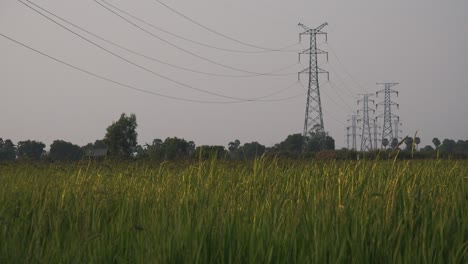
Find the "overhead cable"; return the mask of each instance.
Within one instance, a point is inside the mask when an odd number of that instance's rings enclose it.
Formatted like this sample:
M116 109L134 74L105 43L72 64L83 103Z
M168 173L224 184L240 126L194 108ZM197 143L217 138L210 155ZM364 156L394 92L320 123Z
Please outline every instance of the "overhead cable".
M188 42L196 44L205 47L217 50L229 52L239 53L256 54L261 53L265 53L274 52L272 51L252 51L238 50L220 47L208 44L188 38L174 33L161 27L149 22L144 20L129 12L112 4L107 1L103 0L99 0L102 2L116 10L148 26L165 33ZM292 52L297 52L295 51L289 51Z
M174 100L181 101L198 103L213 104L230 104L246 102L277 102L290 100L304 95L304 93L299 94L291 96L285 98L266 100L248 100L226 101L208 101L191 99L173 96L158 93L123 83L97 74L87 70L79 67L60 59L54 57L44 52L38 50L32 47L10 37L0 32L0 36L23 47L52 60L73 69L94 77L119 86L133 90L139 92Z
M297 45L299 43L292 44L278 49L274 49L260 46L247 43L221 33L202 24L192 19L187 16L161 1L157 0L153 0L153 1L158 3L171 11L176 14L202 28L222 37L237 43L254 48L269 52L281 52L279 51L288 52L298 52L298 50L287 50L290 48Z
M111 9L102 3L96 0L93 1L98 4L107 10L133 26L137 28L151 36L175 48L192 56L208 62L218 66L236 71L246 73L257 75L261 75L265 73L260 73L242 69L234 67L206 58L188 50L181 47L171 42L166 40L155 34L147 30L126 18L120 14ZM265 74L273 74L270 72Z
M334 50L332 46L328 43L327 44L329 48L332 53L344 70L345 72L357 86L358 87L363 91L366 93L368 93L368 91L357 81L347 69L341 61L340 59Z
M61 27L89 43L110 54L138 68L148 72L154 75L166 80L177 84L186 88L198 91L202 93L208 94L223 98L241 101L245 101L249 99L228 96L217 93L212 92L192 86L158 73L152 70L142 66L113 52L98 44L90 40L68 28L59 23L55 20L35 9L21 0L16 0L18 1L32 10L37 13ZM28 2L28 0L24 0Z
M189 72L206 75L212 76L225 77L240 78L244 78L264 76L287 76L296 75L298 72L288 73L283 73L259 74L235 75L214 73L202 71L197 70L176 65L153 57L134 50L112 41L90 31L73 23L35 3L29 2L30 3L43 11L80 30L111 45L112 45L128 52L141 57L173 68ZM274 72L280 72L298 65L298 63L285 67Z

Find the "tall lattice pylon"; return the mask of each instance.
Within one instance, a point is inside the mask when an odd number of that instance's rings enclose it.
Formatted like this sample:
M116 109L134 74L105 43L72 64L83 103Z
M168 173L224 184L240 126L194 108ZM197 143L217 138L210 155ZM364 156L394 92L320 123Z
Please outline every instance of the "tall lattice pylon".
M361 121L363 125L362 127L361 136L361 151L368 151L373 149L370 119L369 111L374 111L375 113L375 110L369 107L369 102L375 103L374 100L369 99L369 97L373 95L371 94L363 94L363 99L359 100L358 99L358 104L362 102L363 106L361 110L358 110L358 113L362 111L362 118L358 121Z
M345 128L346 133L345 135L347 148L349 151L350 147L350 126L346 127Z
M382 130L382 140L387 139L390 143L394 136L393 132L392 123L392 119L398 119L398 117L392 113L392 106L396 106L399 107L399 105L391 101L391 93L396 93L398 97L398 91L392 90L391 87L395 86L399 83L377 83L377 85L383 85L384 89L376 92L376 97L380 93L384 93L384 101L377 104L376 106L383 105L384 107L384 111L382 115L377 116L377 118L382 117L384 118Z
M400 140L399 135L400 132L403 132L400 130L400 126L402 125L398 116L397 117L394 121L394 134L396 139L399 140Z
M328 53L317 48L317 35L323 35L327 36L327 33L323 32L322 29L329 24L325 23L314 29L309 28L303 24L299 24L305 31L300 34L300 41L302 41L302 36L308 34L310 47L307 49L299 53L299 60L301 60L302 55L309 55L309 67L300 72L299 73L299 79L301 74L308 74L308 88L306 106L303 136L307 137L310 131L315 131L324 132L324 126L321 102L319 80L319 74L324 73L328 75L329 73L318 66L318 54L326 54L328 60Z
M374 144L373 148L377 150L379 148L378 145L378 128L379 128L381 127L377 124L377 120L375 119L373 119L373 136Z
M349 141L349 135L350 137L351 135L352 140L351 150L357 150L357 116L356 114L352 114L350 119L348 119L348 122L351 122L351 126L347 127L348 133L348 141ZM349 142L348 143L348 149L350 148L349 143ZM349 130L351 130L351 134L349 132Z

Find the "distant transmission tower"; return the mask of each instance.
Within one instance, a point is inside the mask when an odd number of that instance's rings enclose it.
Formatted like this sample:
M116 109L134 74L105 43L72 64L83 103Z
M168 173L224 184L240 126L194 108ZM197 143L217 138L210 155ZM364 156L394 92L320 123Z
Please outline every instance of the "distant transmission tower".
M351 119L348 119L348 122L351 121L351 126L347 127L348 131L348 141L349 141L349 133L349 129L351 129L352 147L351 149L353 150L357 150L357 132L356 134L357 128L357 116L358 115L354 114L352 116L351 114ZM348 143L348 150L350 146L349 147L349 142Z
M302 55L309 54L309 67L300 72L299 73L299 79L301 74L308 74L308 89L306 106L304 126L303 136L306 137L310 131L317 131L324 132L324 128L319 82L318 74L324 73L328 75L329 73L319 68L318 63L318 54L326 54L328 60L328 53L317 48L317 35L325 35L325 39L328 33L322 32L323 28L329 24L325 23L314 29L309 28L299 22L299 26L303 28L305 31L299 35L301 41L303 35L309 35L310 41L310 48L299 53L299 61Z
M395 132L394 130L395 137L397 140L401 140L399 138L399 133L402 132L399 127L400 127L401 124L398 115L397 117L394 121Z
M349 130L350 132L350 127L348 127L350 126L346 127L346 136L347 148L349 151L350 147L350 142L349 137L350 139L350 134Z
M374 136L373 134L374 145L374 149L376 149L376 151L379 147L378 146L378 132L379 124L378 126L377 122L375 118L373 121L373 130Z
M395 105L399 108L399 105L391 101L391 93L396 93L398 97L398 91L392 90L391 87L395 86L399 83L377 83L377 85L383 85L384 89L376 92L376 97L380 93L384 92L384 101L377 104L376 106L384 105L384 111L383 115L376 116L378 118L383 116L384 118L382 132L382 140L387 139L390 143L394 136L392 128L392 119L400 119L392 113L392 106ZM398 135L394 137L398 139Z
M375 103L374 102L374 100L369 99L370 94L363 94L363 99L359 100L358 99L358 104L363 101L363 105L362 110L357 110L359 111L357 112L362 111L362 119L359 120L363 123L361 134L361 151L368 151L373 149L372 145L372 137L371 133L370 124L369 110L375 111L376 110L370 108L369 106L369 102Z

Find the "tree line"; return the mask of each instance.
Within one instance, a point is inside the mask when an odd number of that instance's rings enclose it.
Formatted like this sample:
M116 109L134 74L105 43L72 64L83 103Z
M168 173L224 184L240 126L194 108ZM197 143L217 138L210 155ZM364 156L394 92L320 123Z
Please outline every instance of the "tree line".
M354 159L358 158L359 153L345 149L335 150L335 140L325 132L315 131L306 136L299 134L290 135L283 141L271 147L267 147L257 142L253 142L241 144L240 140L234 140L227 144L227 148L223 146L198 146L192 141L175 137L169 137L164 140L155 139L151 142L142 145L138 143L136 130L138 126L135 114L127 115L123 113L118 120L114 122L107 128L104 138L84 146L80 146L61 140L55 140L50 146L50 150L46 153L44 143L33 140L20 141L15 145L10 139L4 140L0 138L0 161L25 160L76 161L86 158L106 158L156 160L160 161L167 160L196 159L214 156L220 159L243 160L249 160L265 154L275 156L289 158L315 157L330 159ZM419 149L420 139L416 138L407 138L401 142L393 140L391 144L391 150L375 151L360 155L365 156L389 155L401 147L406 146L400 155L404 158L411 152L411 157L428 158L454 156L458 158L466 158L468 154L468 141L461 140L457 141L446 139L441 141L435 137L433 141L434 147L429 145Z
M0 140L0 160L27 160L76 161L85 158L108 158L129 159L174 160L197 158L207 158L214 155L221 159L246 160L253 159L266 153L286 153L293 156L325 150L335 150L335 145L334 139L324 132L312 132L308 137L304 137L300 134L290 135L282 142L272 147L267 147L257 142L242 143L237 139L228 143L228 147L220 146L210 146L206 145L198 146L192 141L175 137L169 137L164 140L155 139L150 143L140 145L137 140L138 134L136 130L138 126L135 114L127 115L123 113L118 120L114 122L107 128L104 138L80 147L75 144L61 140L55 140L50 146L50 150L46 153L44 143L34 140L20 141L16 145L10 140Z
M420 141L419 137L414 138L406 137L406 138L387 148L382 147L382 149L374 150L363 152L345 149L337 150L334 157L337 159L357 159L361 158L372 159L385 159L389 158L392 159L396 158L401 159L468 159L468 140L459 140L457 141L449 139L445 139L441 141L437 138L433 138L433 145L427 145L423 147L419 147Z

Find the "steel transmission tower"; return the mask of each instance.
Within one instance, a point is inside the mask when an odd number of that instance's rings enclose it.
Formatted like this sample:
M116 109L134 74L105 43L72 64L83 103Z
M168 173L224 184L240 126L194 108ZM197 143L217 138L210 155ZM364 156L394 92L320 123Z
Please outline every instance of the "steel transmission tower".
M374 133L373 135L374 139L373 137L374 143L374 149L378 150L378 131L377 131L380 127L377 123L376 119L374 119L373 122L373 133Z
M352 150L357 150L357 132L356 134L357 128L357 115L353 114L352 116L351 114L351 119L348 119L348 122L351 121L351 126L347 127L348 133L348 150L349 148L349 138L350 134L349 133L349 129L351 129L352 145Z
M358 99L358 104L363 101L363 105L362 110L357 110L359 111L357 112L362 111L362 119L359 120L363 123L361 134L361 151L365 151L372 150L372 138L369 113L369 109L375 112L375 110L370 108L369 106L369 102L375 103L374 100L369 99L369 97L373 94L363 94L363 99L359 100Z
M349 137L350 139L350 134L349 130L350 132L350 127L348 127L350 126L346 127L346 136L347 148L349 151L350 147L350 142Z
M399 127L400 127L401 124L398 116L394 121L395 132L394 130L395 137L397 140L401 140L399 138L399 132L402 132Z
M299 53L299 62L302 55L309 55L309 67L300 72L298 78L302 74L308 74L308 88L306 106L304 126L303 136L306 137L310 131L315 131L324 132L324 128L319 81L319 74L324 73L328 76L328 72L321 69L318 65L318 54L326 54L328 60L328 53L317 48L317 35L325 35L325 39L328 34L322 31L323 28L329 24L325 23L314 29L309 28L299 22L299 26L306 30L299 35L301 41L303 35L308 35L310 40L310 48Z
M392 106L395 105L399 108L399 105L391 101L391 93L396 93L398 97L398 91L392 90L391 87L395 86L399 83L377 83L377 85L383 85L384 89L376 92L376 97L380 93L384 93L384 101L377 104L376 106L384 105L384 113L376 118L383 117L384 118L382 132L382 140L387 139L390 143L394 136L392 128L392 119L398 119L400 118L392 113ZM395 137L398 139L398 136Z

